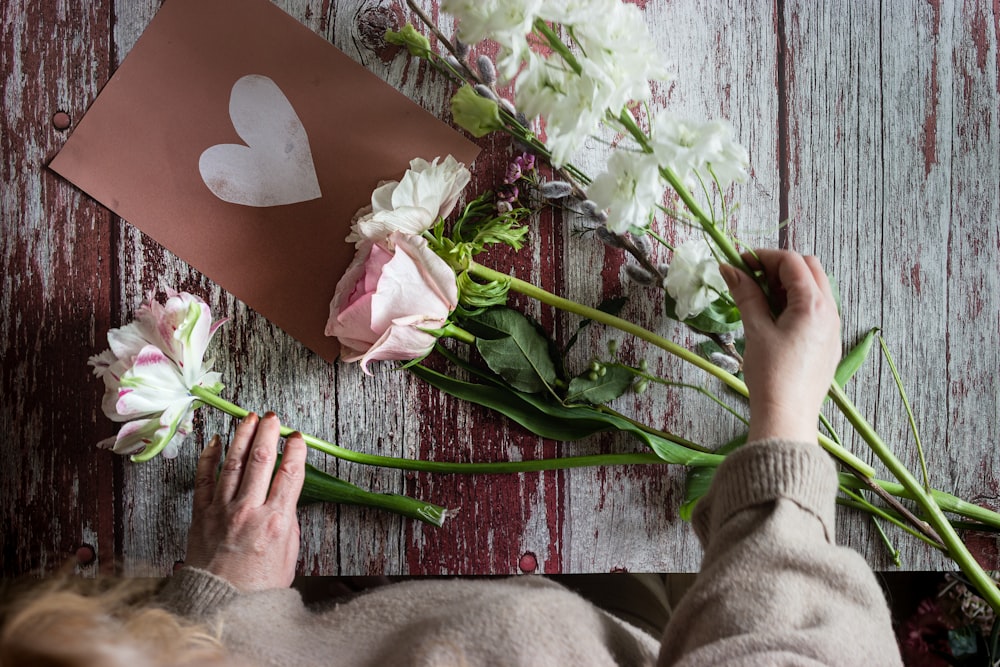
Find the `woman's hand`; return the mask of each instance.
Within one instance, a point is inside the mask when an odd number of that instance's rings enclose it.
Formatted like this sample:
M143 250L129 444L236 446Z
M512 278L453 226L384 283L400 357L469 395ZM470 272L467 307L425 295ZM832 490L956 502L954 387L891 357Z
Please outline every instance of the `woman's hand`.
M290 586L294 576L300 544L300 531L296 513L296 507L305 475L306 444L297 432L287 438L280 467L275 471L280 425L278 418L269 412L262 420L252 413L239 424L217 480L216 471L221 455L219 437L213 438L200 457L196 477L192 523L189 531L186 564L207 570L225 579L244 592Z
M828 278L817 259L782 250L757 250L759 262L751 257L745 257L751 268L762 268L768 278L771 293L784 308L776 318L772 314L764 293L749 276L730 266L722 266L722 272L741 312L746 335L744 373L750 392L750 441L771 437L803 441L816 441L818 415L840 358L840 320Z

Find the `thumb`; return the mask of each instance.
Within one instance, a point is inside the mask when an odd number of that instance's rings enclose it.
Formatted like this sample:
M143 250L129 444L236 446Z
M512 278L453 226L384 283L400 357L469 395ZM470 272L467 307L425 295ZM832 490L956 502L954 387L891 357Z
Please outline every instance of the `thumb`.
M745 325L755 322L764 321L771 321L770 311L766 297L760 287L740 270L728 264L720 264L720 271L732 294Z

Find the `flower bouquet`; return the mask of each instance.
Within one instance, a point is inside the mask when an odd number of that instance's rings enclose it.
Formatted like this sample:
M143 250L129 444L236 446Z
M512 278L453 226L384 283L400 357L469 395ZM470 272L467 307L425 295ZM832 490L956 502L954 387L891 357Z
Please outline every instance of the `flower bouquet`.
M650 109L651 81L666 77L637 8L611 0L560 3L444 1L441 8L459 18L458 38L449 39L412 3L442 51L412 25L385 36L449 76L457 87L451 106L455 121L477 137L497 131L509 134L518 150L502 184L457 206L471 175L449 155L430 162L416 158L401 179L380 184L353 220L347 241L356 244L356 257L334 293L326 333L339 338L344 362L358 361L368 374L374 361L394 361L441 391L499 412L541 437L572 441L605 431L627 433L650 451L510 462L452 463L363 454L307 435L307 444L330 455L356 463L447 473L515 472L584 466L663 462L689 466L685 516L705 491L719 463L746 439L740 432L722 446L707 446L623 414L611 404L630 391L641 395L652 385L685 386L702 394L743 423L748 390L741 377L740 315L719 272L720 261L733 265L767 290L767 277L749 266L732 231L732 184L747 178L748 158L726 121L694 121ZM132 324L110 333L111 350L90 360L106 384L105 414L125 423L111 447L138 460L175 453L197 407L209 405L239 418L248 411L221 398L221 379L203 358L215 327L205 305L189 294L171 294L163 307L150 299ZM842 464L840 503L871 513L888 545L882 523L894 525L951 556L993 609L1000 609L1000 593L957 535L956 526L998 531L1000 515L931 487L925 470L921 481L906 468L842 390L881 339L874 329L843 358L828 397L896 479L878 480L872 467L849 451L829 421L821 417L816 440ZM546 207L570 211L578 221L580 231L632 256L628 277L661 292L664 314L705 337L694 351L619 316L621 301L581 304L489 267L478 256L497 245L519 251L531 229L529 221ZM649 344L713 377L711 385L688 385L653 373L646 362L630 360L612 340L606 355L574 368L568 355L583 327L600 325ZM324 477L315 495L318 499L373 503L440 525L447 511L419 501L367 493ZM566 340L557 340L532 319L506 305L510 291L575 316L580 328ZM570 161L590 136L610 134L615 147L603 171L592 177ZM673 245L659 229L666 223L688 234L688 240ZM498 60L474 54L470 45L491 39ZM655 261L654 243L672 254L668 265Z

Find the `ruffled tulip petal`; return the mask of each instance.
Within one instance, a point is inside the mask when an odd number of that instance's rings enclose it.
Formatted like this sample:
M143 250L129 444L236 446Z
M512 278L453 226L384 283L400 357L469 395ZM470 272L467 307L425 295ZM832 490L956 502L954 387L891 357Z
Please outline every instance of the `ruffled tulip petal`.
M194 398L189 396L170 405L163 411L156 422L156 428L152 438L140 453L131 455L132 460L138 462L146 461L163 452L174 439L181 427L190 422L193 408ZM170 458L177 455L177 445L176 442L170 452L173 456L164 455Z
M188 390L184 383L175 363L154 345L148 345L139 352L132 368L122 377L116 411L123 416L141 416L161 411L178 400L188 397Z
M132 454L141 451L151 443L160 425L158 419L137 419L123 424L116 437L101 441L98 446L111 446L113 452L123 455Z

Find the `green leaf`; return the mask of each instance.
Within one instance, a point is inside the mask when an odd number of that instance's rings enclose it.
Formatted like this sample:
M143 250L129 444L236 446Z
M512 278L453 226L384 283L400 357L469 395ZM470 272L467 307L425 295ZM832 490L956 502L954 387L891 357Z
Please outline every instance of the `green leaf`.
M439 351L450 360L483 380L483 384L463 381L419 365L411 367L409 371L445 393L500 412L538 436L561 441L576 440L598 433L614 430L631 434L649 447L666 462L684 465L717 465L723 459L716 455L693 450L656 435L648 433L626 420L586 406L565 406L538 395L522 392L504 384L500 378L490 376L439 347Z
M855 375L869 355L877 334L881 330L878 328L872 328L865 335L860 342L851 349L842 359L838 365L835 374L835 380L840 387L844 387L849 380Z
M716 300L698 315L682 321L700 332L720 334L738 330L742 325L739 309L720 298ZM664 291L665 306L664 311L667 316L674 320L681 321L676 315L676 301Z
M577 403L584 402L596 405L604 404L618 398L628 390L631 385L634 375L627 369L621 366L605 366L605 374L593 380L589 380L590 372L585 373L571 380L565 400L571 403Z
M298 503L304 505L320 502L367 506L395 513L440 527L447 516L447 510L443 507L398 494L373 493L342 480L316 468L306 463L305 477ZM280 465L281 458L279 454L275 469Z
M486 311L470 319L467 326L477 337L476 346L489 368L518 390L533 393L543 392L556 383L558 378L555 365L551 356L548 339L540 333L533 323L521 313L507 308L497 307Z

